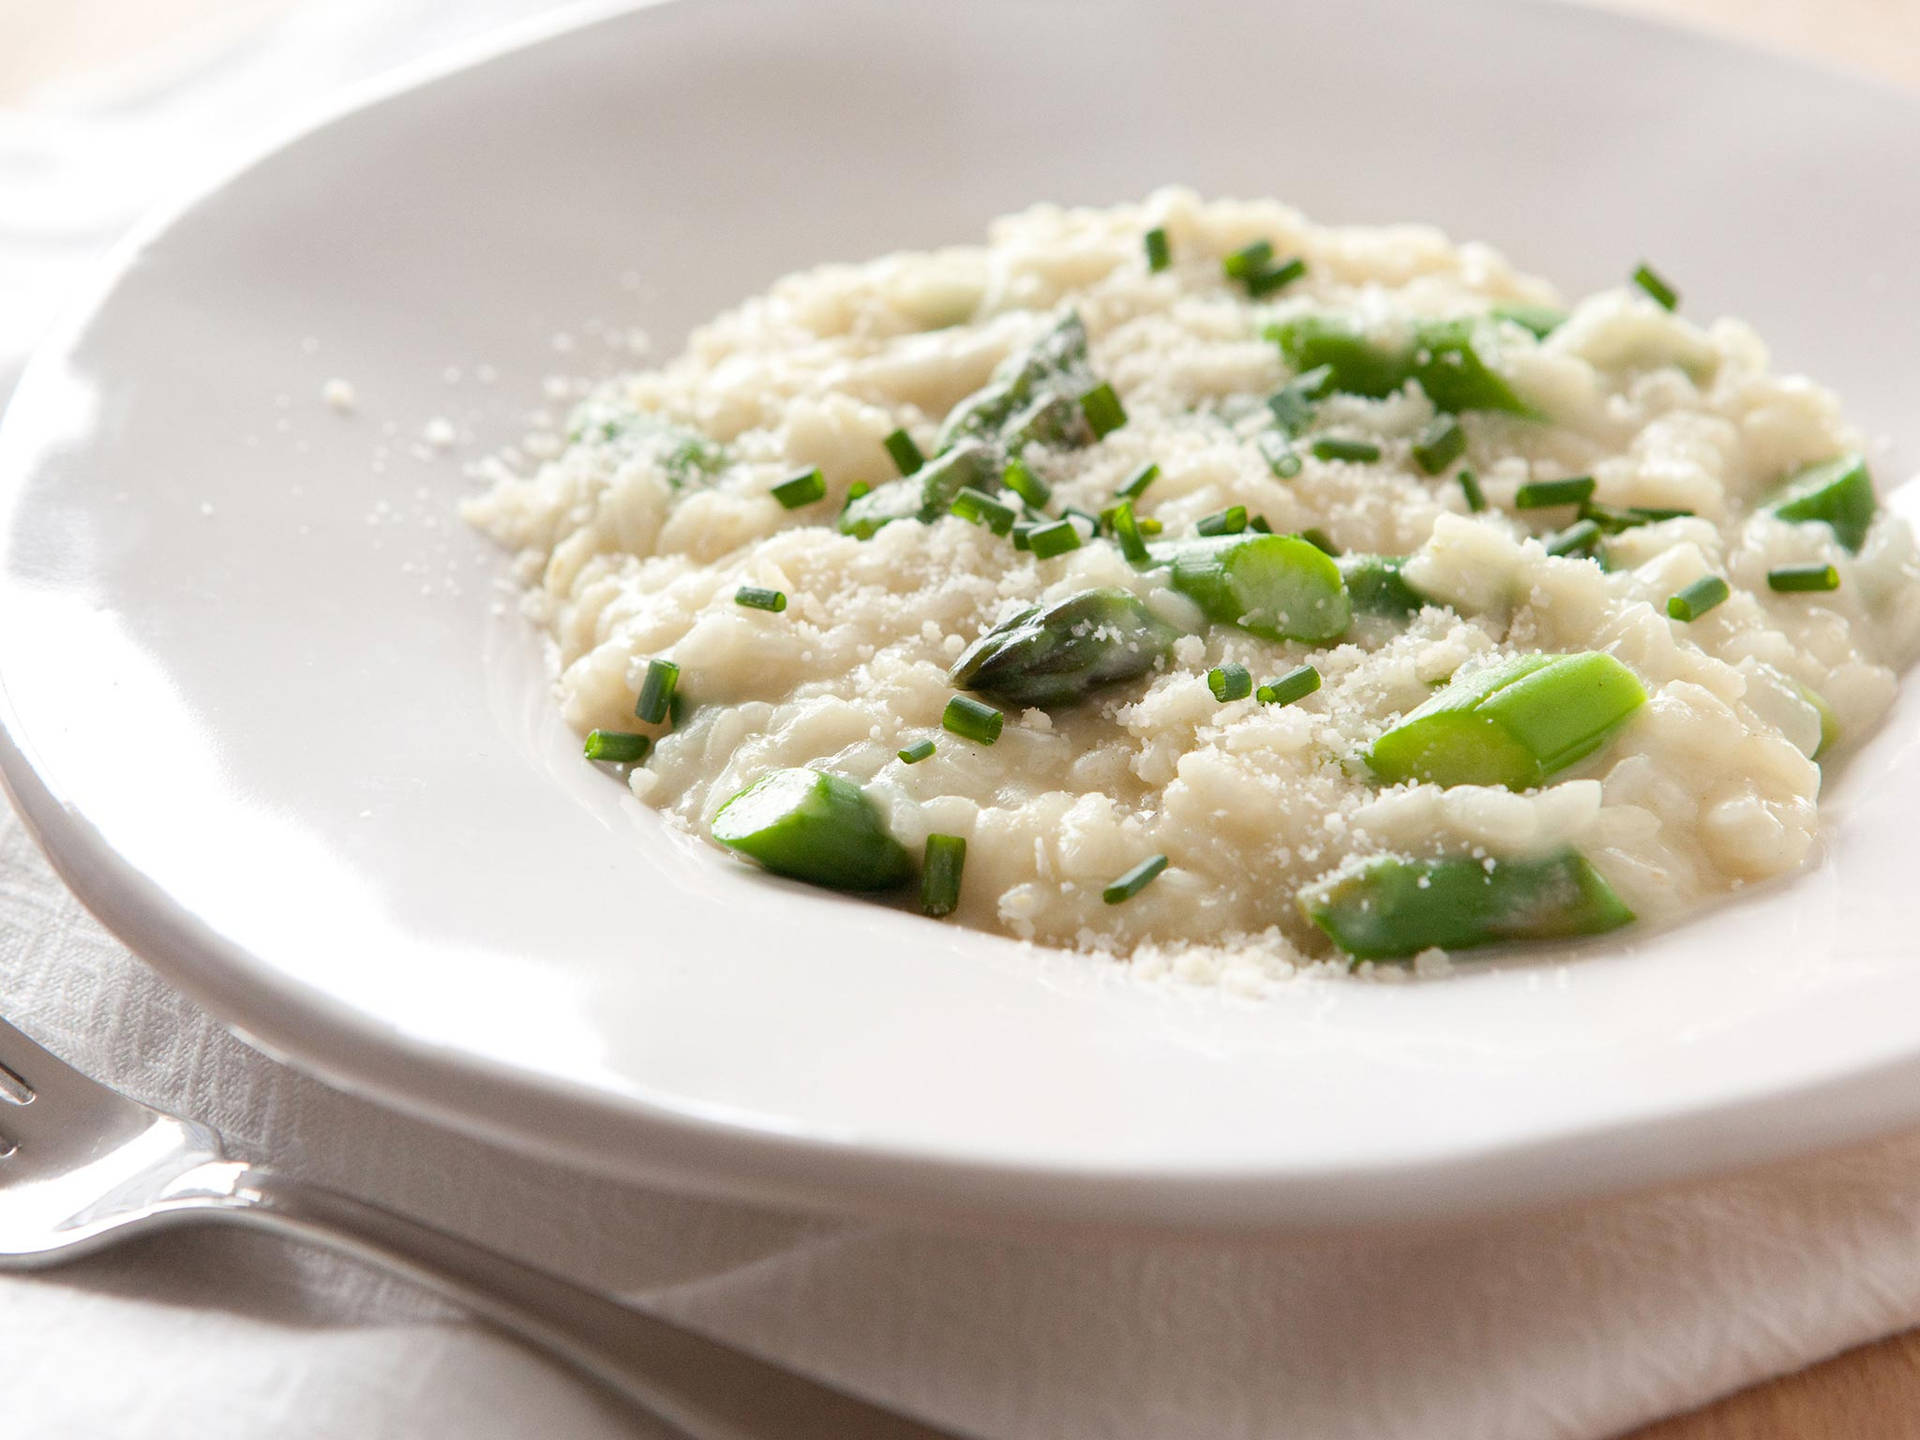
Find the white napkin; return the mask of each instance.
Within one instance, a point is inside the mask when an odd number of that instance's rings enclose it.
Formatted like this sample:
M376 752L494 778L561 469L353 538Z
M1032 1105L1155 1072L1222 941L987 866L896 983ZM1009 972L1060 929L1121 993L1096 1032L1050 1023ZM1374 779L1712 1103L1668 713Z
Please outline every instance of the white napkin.
M998 1439L1505 1440L1603 1436L1920 1321L1920 1135L1721 1183L1443 1233L1213 1243L992 1242L797 1217L622 1187L519 1158L338 1094L257 1056L134 960L77 907L10 817L0 827L0 1011L93 1074L220 1127L235 1151L387 1203L661 1309L712 1333L976 1435ZM165 1235L45 1276L0 1278L0 1426L32 1440L196 1440L208 1434L408 1440L654 1436L651 1427L535 1356L405 1287L278 1241L221 1231ZM357 0L305 7L99 95L70 94L0 117L0 366L10 370L54 293L147 201L160 156L191 157L308 108L333 86L543 5L543 0Z

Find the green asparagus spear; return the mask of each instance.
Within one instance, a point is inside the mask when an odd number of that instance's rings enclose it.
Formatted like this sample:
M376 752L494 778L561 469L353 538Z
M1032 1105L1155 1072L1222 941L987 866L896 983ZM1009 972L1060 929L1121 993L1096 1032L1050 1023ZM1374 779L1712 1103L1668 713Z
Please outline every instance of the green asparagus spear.
M1307 539L1248 531L1243 534L1172 541L1148 547L1153 560L1169 565L1171 585L1198 603L1211 620L1234 625L1267 639L1330 640L1342 634L1350 624L1351 611L1345 585L1333 560Z
M837 524L841 532L865 540L894 520L913 519L929 524L946 514L958 492L967 487L990 493L997 485L999 468L992 448L982 442L967 441L929 461L913 474L881 484L845 505Z
M1552 774L1593 752L1647 699L1633 672L1603 651L1565 655L1527 654L1462 675L1379 737L1366 756L1371 769L1385 783L1415 780L1444 785L1503 785L1516 790L1532 788Z
M1139 599L1117 587L1082 591L1046 606L1027 608L983 633L955 664L949 678L956 687L972 690L1008 705L1046 708L1074 703L1100 687L1147 673L1181 633L1155 617Z
M1864 542L1877 508L1871 476L1863 457L1853 452L1803 468L1790 478L1784 491L1771 507L1775 515L1792 522L1823 522L1829 525L1840 544L1850 552L1857 553Z
M912 878L913 868L907 851L889 835L876 808L852 780L812 769L796 768L768 772L727 801L715 815L710 832L715 840L750 857L774 873L832 889L866 891L899 888Z
M1328 366L1336 390L1377 398L1396 392L1410 379L1417 380L1437 409L1446 413L1481 408L1523 415L1533 414L1504 378L1486 364L1475 345L1475 322L1469 319L1422 322L1408 344L1373 340L1349 317L1311 312L1273 325L1266 332L1297 371Z
M941 427L936 448L943 450L967 438L987 440L1016 449L1020 439L1046 439L1049 444L1085 444L1093 438L1079 409L1079 397L1098 383L1088 364L1086 329L1077 314L1069 311L1029 348L1011 356L998 367L988 385L954 407Z
M1345 581L1354 613L1396 618L1404 618L1418 613L1429 601L1404 579L1402 571L1409 557L1352 553L1338 558L1337 565Z
M1569 849L1539 860L1495 860L1462 856L1425 860L1381 854L1342 868L1303 890L1298 897L1304 915L1356 959L1403 959L1431 946L1460 949L1506 941L1555 939L1602 933L1633 922L1635 916L1585 858Z

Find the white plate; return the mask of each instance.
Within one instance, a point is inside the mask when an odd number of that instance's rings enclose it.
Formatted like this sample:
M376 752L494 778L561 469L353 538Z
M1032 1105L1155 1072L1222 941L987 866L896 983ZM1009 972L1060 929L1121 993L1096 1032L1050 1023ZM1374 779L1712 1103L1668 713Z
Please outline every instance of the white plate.
M1108 968L772 882L667 834L557 726L527 627L494 607L503 561L453 519L460 466L408 452L425 421L448 414L472 432L469 455L514 438L546 372L614 364L587 322L640 323L671 348L690 324L801 264L978 237L988 217L1038 198L1111 202L1175 179L1209 192L1281 194L1327 222L1430 217L1578 290L1616 281L1644 253L1679 281L1691 314L1742 313L1775 340L1779 362L1836 383L1869 430L1916 433L1920 106L1867 84L1594 12L1518 4L952 3L834 0L805 7L708 0L622 14L411 83L306 133L147 231L82 318L36 360L0 431L0 656L8 781L69 882L129 942L262 1046L324 1076L483 1133L630 1175L760 1198L899 1214L1214 1223L1329 1222L1473 1213L1772 1157L1920 1119L1920 969L1908 917L1920 712L1912 697L1834 787L1824 854L1811 872L1680 930L1409 986L1308 982L1268 1002L1121 981ZM319 400L330 375L352 380L362 408L344 419Z

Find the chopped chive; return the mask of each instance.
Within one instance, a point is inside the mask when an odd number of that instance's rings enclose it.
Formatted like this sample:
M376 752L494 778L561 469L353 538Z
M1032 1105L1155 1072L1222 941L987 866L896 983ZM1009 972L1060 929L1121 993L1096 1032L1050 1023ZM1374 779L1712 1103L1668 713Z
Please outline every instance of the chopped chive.
M1430 424L1411 447L1412 456L1423 471L1430 475L1437 475L1445 470L1465 452L1467 442L1464 431L1452 414L1443 414Z
M1196 533L1203 536L1216 536L1242 533L1247 527L1248 513L1245 505L1235 505L1201 518L1195 525Z
M1160 467L1155 463L1149 462L1132 473L1115 491L1116 498L1125 499L1137 499L1160 474Z
M1005 487L1035 509L1043 508L1051 498L1051 490L1024 461L1016 457L1008 460L1002 478Z
M1328 556L1338 558L1342 552L1325 531L1317 527L1313 527L1300 532L1300 538L1306 540Z
M652 748L652 740L647 735L631 732L607 731L595 729L587 735L584 746L585 758L595 761L632 764L643 761Z
M1209 670L1206 676L1206 683L1217 701L1225 703L1246 698L1252 693L1253 685L1251 674L1243 664L1229 663Z
M1469 511L1476 513L1486 510L1487 504L1484 494L1476 477L1471 470L1461 469L1456 477L1464 494Z
M1578 505L1590 499L1594 492L1596 483L1591 476L1575 476L1546 481L1536 481L1523 484L1516 491L1515 506L1521 509L1546 508L1569 504Z
M900 474L904 476L917 472L925 464L925 457L912 437L903 427L886 436L883 443Z
M1256 514L1248 521L1248 529L1257 533L1266 534L1274 533L1272 526L1265 516Z
M1836 590L1841 583L1837 568L1830 564L1797 564L1770 569L1766 574L1769 587L1778 592L1815 592Z
M922 913L938 919L950 915L958 905L967 844L963 837L935 833L927 836L922 873L921 900Z
M1300 373L1267 399L1267 404L1281 430L1290 436L1297 435L1312 419L1317 409L1317 403L1330 388L1333 377L1332 366L1322 364Z
M649 661L635 706L636 717L649 724L658 724L667 719L680 672L678 665L666 660L654 659Z
M916 764L931 757L936 751L936 743L930 739L926 739L896 752L899 759L904 763L909 765Z
M1637 519L1649 523L1658 522L1676 518L1692 518L1696 513L1693 509L1682 507L1652 507L1634 506L1629 508L1628 513Z
M1004 723L1004 714L991 706L965 695L956 695L949 700L943 714L942 723L944 730L988 746L995 743L1000 736Z
M1169 858L1164 854L1156 854L1132 868L1105 888L1102 893L1103 901L1109 905L1119 904L1134 897L1141 890L1167 868Z
M872 492L873 486L864 480L856 480L849 485L847 493L848 504Z
M1286 436L1270 431L1260 434L1257 443L1268 463L1271 471L1277 478L1290 479L1298 475L1302 467L1302 461Z
M1315 458L1324 461L1339 461L1363 463L1377 461L1381 456L1380 446L1370 442L1339 437L1326 436L1312 442L1311 451Z
M1538 339L1544 339L1567 320L1566 313L1554 307L1525 304L1512 304L1493 307L1489 313L1492 319L1507 321L1528 330Z
M1169 239L1165 227L1154 227L1144 234L1144 246L1148 267L1151 272L1158 272L1167 269L1171 262L1171 251Z
M1718 576L1709 575L1692 583L1667 600L1667 612L1671 618L1685 622L1696 620L1728 598L1730 591L1726 581Z
M1019 514L1015 509L983 491L969 486L959 489L950 505L952 514L973 524L983 524L995 534L1004 536L1010 532Z
M774 486L771 492L783 507L790 510L815 503L824 498L827 492L826 484L821 470L816 466L801 472Z
M1071 519L1064 518L1051 523L1034 527L1027 535L1028 546L1036 558L1045 559L1052 558L1079 548L1083 542L1079 529Z
M1063 518L1075 519L1084 523L1088 536L1097 535L1101 528L1101 520L1098 516L1080 507L1068 506L1062 509L1061 514Z
M1274 680L1261 685L1256 690L1256 697L1261 704L1288 705L1318 690L1322 683L1320 674L1315 667L1303 664Z
M1142 534L1146 536L1153 536L1161 534L1164 528L1163 522L1156 517L1139 517L1138 522Z
M1642 262L1632 274L1632 281L1658 304L1668 311L1675 310L1679 300L1678 292L1646 263Z
M1305 275L1307 266L1303 259L1294 257L1277 266L1268 267L1246 277L1245 282L1251 298L1261 298L1282 288Z
M1265 239L1259 239L1223 257L1222 268L1228 278L1244 280L1266 268L1271 260L1273 249L1271 242Z
M784 611L787 606L787 596L779 590L741 585L735 593L735 603L744 607L777 613Z
M1127 424L1127 413L1111 384L1103 382L1081 396L1079 402L1084 416L1094 433L1096 441Z
M1558 557L1590 554L1602 537L1601 527L1593 519L1581 519L1569 527L1545 538L1547 554Z
M1019 521L1013 526L1011 538L1016 551L1030 551L1030 534L1035 527L1031 522Z
M1111 529L1124 557L1131 563L1138 564L1146 562L1150 556L1139 522L1135 515L1131 501L1127 500L1114 507L1111 513Z

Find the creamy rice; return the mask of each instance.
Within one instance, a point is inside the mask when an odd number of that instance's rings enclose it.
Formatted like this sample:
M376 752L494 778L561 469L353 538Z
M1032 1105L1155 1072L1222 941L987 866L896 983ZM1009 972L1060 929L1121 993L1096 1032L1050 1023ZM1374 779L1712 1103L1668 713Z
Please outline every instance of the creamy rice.
M704 836L722 803L767 771L808 765L857 781L893 836L916 857L930 832L968 840L958 923L1197 974L1283 969L1334 953L1294 897L1344 862L1381 853L1516 860L1576 850L1646 925L1803 864L1818 830L1822 698L1844 746L1878 724L1920 639L1920 566L1906 525L1881 513L1855 554L1823 523L1790 523L1766 507L1790 474L1862 445L1826 389L1770 370L1763 342L1737 319L1701 326L1628 286L1582 299L1543 339L1516 323L1479 320L1471 346L1531 415L1463 409L1464 456L1430 476L1411 455L1436 410L1419 382L1381 397L1328 393L1290 447L1265 402L1295 375L1265 327L1307 313L1334 312L1389 340L1417 322L1561 301L1490 249L1421 227L1319 228L1275 202L1206 202L1174 189L1110 211L1040 207L995 223L987 244L799 273L698 330L670 365L605 384L576 410L565 449L526 476L499 467L467 516L524 557L530 607L558 648L558 699L574 727L651 734L653 753L626 776L636 796ZM1336 641L1273 640L1206 619L1159 567L1133 565L1104 534L1046 560L961 517L895 521L862 540L835 528L850 489L897 478L884 439L903 427L929 456L947 413L1071 311L1085 324L1091 373L1118 393L1127 422L1093 444L1034 447L1025 457L1053 492L1049 510L1103 511L1138 466L1161 467L1135 508L1170 538L1235 505L1284 534L1315 530L1337 550L1408 557L1403 576L1430 603L1404 620L1362 616ZM1634 673L1648 697L1597 750L1533 788L1380 782L1365 763L1371 742L1458 672L1535 651L1606 651ZM1184 632L1154 669L1068 705L1010 710L997 744L981 745L941 729L955 659L1010 612L1099 586L1126 590ZM1548 554L1576 513L1514 508L1520 485L1590 475L1597 505L1692 512L1622 528L1581 554ZM1237 662L1261 682L1310 662L1322 688L1290 705L1214 697L1207 672ZM1260 298L1222 272L1222 258L1259 239L1305 262L1304 276ZM671 729L634 720L635 697L653 658L675 661L686 706ZM1691 623L1669 618L1667 599L1707 574L1726 577L1731 596ZM1770 568L1830 562L1842 583L1823 593L1776 593ZM819 466L827 498L789 511L769 493L785 477ZM1102 888L1155 853L1171 863L1126 903L1106 904ZM1316 458L1312 439L1330 434L1378 445L1375 461ZM736 604L741 585L782 592L781 612ZM1141 237L1164 229L1172 264L1150 270ZM1471 513L1461 467L1475 474L1489 508ZM931 738L934 756L910 765L897 752ZM1297 474L1275 474L1278 450L1297 456Z

